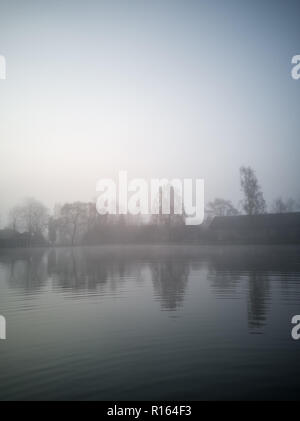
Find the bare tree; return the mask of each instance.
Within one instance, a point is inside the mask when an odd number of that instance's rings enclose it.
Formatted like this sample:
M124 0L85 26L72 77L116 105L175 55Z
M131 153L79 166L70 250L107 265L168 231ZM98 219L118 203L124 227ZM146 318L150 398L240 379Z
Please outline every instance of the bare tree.
M61 214L59 222L59 226L62 236L69 238L72 246L74 245L77 237L80 232L83 226L87 227L87 221L88 217L87 210L87 204L79 202L75 202L70 204L66 204L62 206L60 214Z
M45 230L47 226L49 217L47 208L40 202L35 199L31 198L30 199L26 199L24 204L22 208L22 218L24 226L25 231L29 232L31 234L42 234Z
M279 197L273 201L272 208L272 212L276 213L280 213L295 212L299 209L299 207L297 203L294 199L290 198L285 201L280 197Z
M21 229L22 217L23 212L21 206L17 205L18 206L14 206L9 212L8 219L8 226L15 231L19 230Z
M9 215L10 225L14 230L18 230L23 232L27 232L31 235L37 234L42 235L46 229L49 217L47 208L40 202L33 198L28 198L21 204L16 206L10 211Z
M266 203L262 192L256 176L254 170L250 167L246 167L242 166L240 169L240 178L241 188L244 194L244 198L242 204L244 210L246 214L250 215L261 214L266 212Z
M220 198L217 198L213 201L208 203L206 209L207 215L211 218L217 216L231 216L238 215L239 213L237 209L232 205L231 201Z

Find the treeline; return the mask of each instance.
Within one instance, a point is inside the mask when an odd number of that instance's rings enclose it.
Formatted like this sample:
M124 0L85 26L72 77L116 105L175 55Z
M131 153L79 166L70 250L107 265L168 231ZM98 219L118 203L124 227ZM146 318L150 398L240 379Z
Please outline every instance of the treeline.
M185 238L186 228L184 215L176 215L172 212L168 215L160 214L147 218L141 215L126 215L112 214L101 215L97 212L96 204L92 202L75 202L62 205L56 205L52 214L43 204L35 199L27 199L22 203L16 206L10 211L8 227L2 232L6 238L6 243L9 247L15 242L17 246L50 245L83 245L122 242L158 242L181 241Z
M268 209L262 190L255 173L251 167L243 167L240 168L240 184L243 197L236 207L234 206L230 200L226 200L221 198L217 198L213 201L209 202L206 207L206 218L210 220L217 216L233 216L241 214L250 215L254 215L268 213L287 213L300 211L300 200L296 200L292 198L289 198L285 200L281 197L275 198Z
M262 190L259 184L254 170L250 167L240 167L240 182L243 198L236 207L231 201L221 198L217 198L207 204L205 211L206 218L202 226L194 227L185 225L185 215L176 215L171 211L169 215L160 214L147 217L140 215L101 215L97 212L95 202L74 202L56 206L51 214L44 204L35 199L27 199L10 210L8 218L8 225L6 229L0 231L0 246L23 246L30 247L34 245L81 245L109 243L144 242L160 242L204 241L209 237L208 228L210 221L216 216L231 216L240 214L255 215L267 212L267 207ZM287 199L286 201L279 197L271 204L270 213L296 212L300 210L300 203L293 199Z

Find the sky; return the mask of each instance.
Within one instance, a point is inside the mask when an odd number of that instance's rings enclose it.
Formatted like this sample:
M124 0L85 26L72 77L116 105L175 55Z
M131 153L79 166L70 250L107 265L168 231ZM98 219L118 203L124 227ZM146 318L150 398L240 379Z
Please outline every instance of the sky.
M255 170L268 203L278 196L299 198L300 112L300 81L291 78L291 58L300 52L300 6L298 1L247 1L142 0L68 1L0 0L0 54L6 58L6 80L0 80L0 213L4 219L9 208L25 197L36 197L51 209L54 204L77 200L88 201L96 196L96 183L101 178L116 177L119 170L128 170L128 178L204 178L206 202L220 196L237 205L242 196L239 181L239 166L250 164Z

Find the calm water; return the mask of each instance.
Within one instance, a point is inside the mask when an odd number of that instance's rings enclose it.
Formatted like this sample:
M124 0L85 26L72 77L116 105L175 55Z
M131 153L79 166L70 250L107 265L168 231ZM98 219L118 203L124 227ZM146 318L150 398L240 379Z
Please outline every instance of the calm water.
M178 400L227 399L298 399L300 392L300 342L291 339L291 317L300 313L300 248L291 246L281 247L244 247L150 246L111 247L96 248L15 250L0 252L0 313L7 319L7 341L0 341L0 399L73 399L114 400L163 399Z

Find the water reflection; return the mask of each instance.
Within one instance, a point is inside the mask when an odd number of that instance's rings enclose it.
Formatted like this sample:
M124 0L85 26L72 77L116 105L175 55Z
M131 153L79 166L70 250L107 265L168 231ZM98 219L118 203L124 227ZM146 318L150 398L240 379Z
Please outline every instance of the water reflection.
M100 250L91 248L79 249L52 249L48 255L48 273L53 280L54 286L59 290L69 290L75 294L84 292L103 294L110 292L119 293L123 286L124 282L133 279L140 280L141 276L141 264L135 260L129 259L119 254L102 254Z
M218 262L211 261L208 267L208 271L207 278L209 282L217 297L218 298L225 298L227 297L232 298L236 298L237 293L237 289L241 279L241 273L221 268L223 267L218 267Z
M248 318L249 328L250 328L260 333L260 329L265 325L267 316L268 307L267 303L269 299L270 295L270 289L268 275L254 272L250 274L249 278L248 305Z
M189 267L188 262L180 260L170 259L166 261L160 261L151 263L152 280L154 288L154 293L161 303L162 309L172 311L176 310L183 305L184 296L188 282L189 274Z
M4 277L9 286L20 289L26 292L32 293L36 293L42 290L42 288L46 283L48 278L47 263L47 257L44 250L40 249L30 251L26 250L20 251L7 252L0 256L0 264L2 263L4 270Z
M86 258L83 253L78 252L76 249L52 249L48 256L48 272L54 281L54 285L63 290L69 289L75 292L84 290L91 291L95 291L99 285L100 287L106 284L109 276L109 262L88 257Z
M272 290L271 285L276 286L276 281L280 279L282 292L286 295L289 290L289 284L299 280L299 271L300 255L298 247L245 247L238 249L234 248L220 249L211 256L207 278L215 292L217 298L226 299L231 299L240 298L242 293L246 293L248 320L248 327L252 333L262 333L267 320L268 313L271 301L271 294ZM292 288L294 292L296 288Z
M97 291L102 294L113 291L117 294L121 289L124 283L133 279L140 283L142 283L147 280L149 274L153 284L155 299L160 301L162 310L167 310L171 311L175 310L182 305L185 291L188 282L189 270L189 265L188 261L167 257L166 260L161 259L149 260L144 258L138 260L117 254L107 255L98 254L89 249L52 249L48 254L47 267L48 273L54 281L54 285L58 286L63 290L69 289L74 292L79 291Z
M266 323L271 300L272 286L276 280L280 281L282 299L297 299L300 295L300 291L295 293L294 282L298 281L300 256L299 248L295 247L274 248L270 247L210 248L197 247L189 248L173 248L167 247L158 249L154 247L142 248L129 247L125 248L88 248L62 248L6 251L0 255L0 263L4 269L4 277L10 288L14 288L33 294L41 292L46 285L58 292L70 291L68 298L75 298L78 293L92 293L100 295L111 294L120 294L126 290L126 283L133 281L140 285L152 281L154 299L160 302L161 310L175 311L183 307L191 271L199 277L199 283L205 278L216 299L245 300L245 308L247 309L249 330L260 334Z
M300 291L300 247L279 247L122 246L106 247L94 247L0 251L0 310L9 322L9 340L1 350L0 368L2 385L0 399L99 399L106 400L155 399L176 400L185 396L190 400L208 399L297 397L299 390L300 367L296 343L290 338L291 316L299 313ZM86 379L84 386L77 379Z

